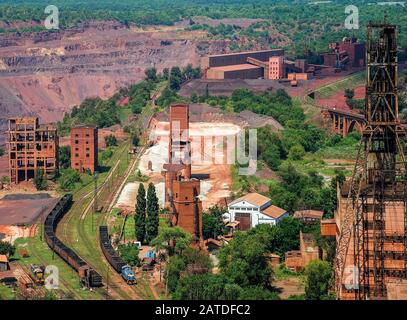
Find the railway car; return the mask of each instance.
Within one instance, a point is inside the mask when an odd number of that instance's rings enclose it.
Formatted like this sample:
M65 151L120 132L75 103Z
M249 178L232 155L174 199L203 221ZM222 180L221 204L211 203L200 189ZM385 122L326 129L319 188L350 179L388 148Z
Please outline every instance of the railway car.
M70 248L57 238L55 232L58 224L68 210L72 203L72 194L67 194L61 198L46 218L44 224L44 234L46 242L50 248L60 256L67 263L78 272L82 285L88 287L97 287L102 285L102 277L84 261Z
M136 283L135 275L130 266L128 266L116 252L111 245L110 238L109 240L108 230L107 226L100 226L99 231L100 243L103 254L115 271L119 273L128 284L132 284Z

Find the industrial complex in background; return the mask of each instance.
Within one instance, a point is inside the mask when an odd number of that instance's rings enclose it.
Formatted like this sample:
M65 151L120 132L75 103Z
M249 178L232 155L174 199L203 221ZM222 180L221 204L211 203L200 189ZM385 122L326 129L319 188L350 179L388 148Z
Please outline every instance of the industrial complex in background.
M292 61L285 58L283 49L274 49L258 51L252 51L213 55L203 57L201 63L201 68L204 74L204 78L210 80L245 79L259 79L289 81L292 86L296 86L299 81L312 80L315 75L320 74L322 69L325 74L330 72L335 73L347 68L362 68L365 64L364 53L365 55L365 44L360 42L355 38L345 38L340 42L329 44L329 51L322 54L323 64L309 64L306 59L298 59Z

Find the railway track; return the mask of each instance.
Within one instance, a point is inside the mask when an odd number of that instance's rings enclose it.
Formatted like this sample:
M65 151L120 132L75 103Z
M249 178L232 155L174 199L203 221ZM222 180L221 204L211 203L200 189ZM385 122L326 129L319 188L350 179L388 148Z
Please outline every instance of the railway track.
M74 194L74 202L68 214L61 221L58 226L57 233L65 243L77 251L87 262L94 269L102 276L104 286L107 287L107 277L106 270L108 270L104 264L99 262L95 254L96 247L92 244L96 242L88 236L90 235L85 229L85 219L87 215L92 207L94 190L92 190L82 195ZM127 152L127 148L123 147L114 165L108 175L98 187L97 192L99 197L109 182L109 179L116 171L120 162L120 156L125 152ZM113 283L109 283L109 291L113 298L120 299L131 299L131 296ZM111 278L109 273L109 280L116 280ZM101 290L99 287L95 290Z
M94 190L89 188L85 194L74 194L74 203L69 211L58 225L57 233L61 239L63 241L72 248L95 270L101 275L104 286L108 286L113 298L120 299L138 299L154 297L153 293L149 296L147 292L151 290L149 284L142 280L139 285L128 286L121 277L111 266L105 258L100 248L99 241L98 226L107 221L107 215L112 208L130 175L135 169L137 162L147 146L142 147L137 154L127 165L125 172L121 176L119 166L124 162L123 158L128 154L126 143L123 143L123 149L117 152L117 157L111 162L114 164L107 175L97 189L98 205L100 200L107 202L108 206L104 205L103 207L108 209L99 214L95 217L93 216L92 207L94 203ZM152 98L151 110L146 110L147 112L140 126L145 134L146 133L154 113L155 107L155 100L161 92L157 91ZM91 225L89 231L89 214L92 214L91 219ZM117 192L111 193L111 188Z
M61 240L68 244L74 249L86 260L89 265L102 275L104 285L107 287L107 282L109 277L109 291L113 294L114 298L123 299L141 299L146 296L145 287L144 289L139 286L128 286L104 258L99 245L97 232L98 226L106 221L108 211L100 214L96 217L95 226L91 226L92 230L89 230L89 214L93 214L91 209L93 204L94 198L90 196L95 192L88 192L80 197L74 203L70 211L66 216L59 224L57 233L61 235ZM113 175L117 178L114 183L113 189L121 190L130 174L132 173L139 158L145 148L142 148L138 154L128 166L126 172L121 176L114 175L119 165L120 159L116 163L109 174L104 181L98 188L98 197L102 198L102 194L109 191L109 180ZM110 202L109 209L116 200L116 199L117 192ZM79 240L82 247L78 246ZM85 210L81 211L84 206Z

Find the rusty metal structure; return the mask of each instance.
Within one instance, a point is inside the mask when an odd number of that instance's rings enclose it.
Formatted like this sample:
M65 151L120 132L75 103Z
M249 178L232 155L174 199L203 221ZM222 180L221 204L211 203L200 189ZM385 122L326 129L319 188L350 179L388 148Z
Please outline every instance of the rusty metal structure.
M398 91L396 26L385 23L369 23L367 30L366 62L367 66L366 101L366 122L353 174L351 180L341 188L342 195L347 194L347 199L338 228L335 267L336 292L339 299L387 299L387 284L393 280L407 278L407 168L402 141L406 142L406 131L401 125L398 114ZM349 268L354 268L350 276L345 276Z
M10 182L18 184L23 181L27 181L35 177L36 173L41 170L47 178L51 178L54 173L58 171L58 137L56 128L52 125L40 125L37 117L21 117L19 118L12 118L8 120L8 142L7 140L9 163L9 176Z

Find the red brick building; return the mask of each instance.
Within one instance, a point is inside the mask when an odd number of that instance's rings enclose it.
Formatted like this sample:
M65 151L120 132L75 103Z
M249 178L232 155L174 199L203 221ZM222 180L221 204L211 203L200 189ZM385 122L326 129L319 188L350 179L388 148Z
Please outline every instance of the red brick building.
M172 221L173 225L179 226L194 236L196 243L202 239L202 203L199 198L200 190L200 181L197 179L179 179L174 181L173 182L173 193L174 191L173 204L175 209Z
M98 164L98 131L97 127L88 125L83 125L71 129L71 167L77 170L81 173L88 169L92 174L97 170Z

